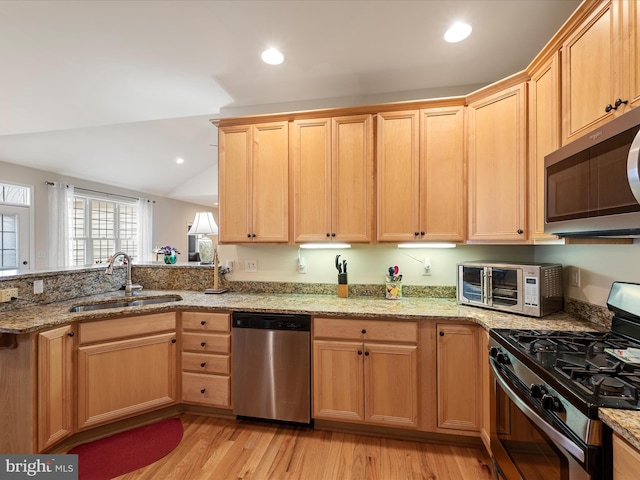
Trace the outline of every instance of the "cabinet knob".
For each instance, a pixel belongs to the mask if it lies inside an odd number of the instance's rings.
[[[445,335],[446,334],[442,331],[440,331],[439,333],[439,337],[440,335],[441,337]]]
[[[521,235],[522,234],[525,232],[521,229],[518,229],[517,232],[517,234]]]
[[[363,354],[366,356],[369,356],[370,353],[367,351]]]
[[[623,101],[619,98],[615,100],[614,108],[616,109],[622,105],[623,104],[628,104],[628,100]]]
[[[72,337],[76,334],[72,331],[67,334],[69,337]]]
[[[425,231],[421,231],[420,234],[422,236],[426,235],[425,234]]]
[[[415,237],[419,236],[419,232],[417,231],[415,231],[414,234],[414,236],[417,236]]]
[[[363,352],[360,350],[358,350],[357,353],[358,355],[362,355]]]
[[[204,325],[202,326],[206,325],[207,322],[204,320],[203,319],[200,323],[202,324],[200,325]]]
[[[202,342],[199,344],[203,347],[205,347],[206,346],[206,342]]]
[[[173,338],[171,341],[172,344],[175,344],[177,341],[177,339]]]
[[[203,387],[200,391],[201,394],[204,394],[206,391],[205,387],[204,389]]]
[[[335,231],[334,233],[333,231],[331,234],[331,237],[335,237],[336,235]]]
[[[362,329],[361,333],[364,334],[366,334],[366,332],[367,334],[366,329]]]
[[[253,239],[254,238],[256,237],[256,236],[255,232],[254,234],[251,235]]]
[[[610,104],[607,104],[605,108],[605,112],[608,113],[615,108]]]
[[[206,362],[203,362],[199,365],[203,368],[206,366]]]
[[[251,234],[249,233],[247,233],[247,238],[251,238]]]
[[[328,231],[326,234],[326,237],[330,237],[331,235]]]

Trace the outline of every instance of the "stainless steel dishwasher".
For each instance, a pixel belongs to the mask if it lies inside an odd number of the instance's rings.
[[[271,314],[247,312],[234,312],[232,316],[233,402],[233,412],[239,416],[311,424],[310,405],[310,316],[304,315]]]

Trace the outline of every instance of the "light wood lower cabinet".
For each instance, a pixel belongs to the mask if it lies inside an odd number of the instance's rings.
[[[182,399],[183,403],[229,408],[231,407],[231,357],[230,314],[226,313],[192,312],[182,312],[181,316],[182,326],[182,355],[181,359],[182,375]]]
[[[640,471],[640,452],[620,436],[614,433],[613,438],[613,480],[636,480]]]
[[[74,404],[73,397],[73,350],[74,346],[73,337],[75,333],[72,324],[43,332],[38,334],[38,432],[38,452],[73,434],[73,420],[72,413]]]
[[[175,330],[175,313],[165,313],[130,318],[83,323],[79,325],[78,371],[77,378],[78,397],[77,414],[78,429],[84,429],[173,404],[177,402],[177,340]],[[156,331],[167,327],[170,331],[151,334],[155,327]],[[132,332],[145,332],[145,334],[131,338]],[[111,322],[120,322],[121,329],[117,330]],[[111,341],[99,341],[102,333]],[[82,344],[89,338],[96,343]]]
[[[411,322],[383,322],[316,318],[314,322],[313,363],[313,418],[373,424],[416,429],[418,422],[417,325]],[[408,333],[411,344],[382,343],[378,340],[395,337],[399,332]],[[332,336],[342,340],[323,340],[323,336]],[[394,330],[394,324],[399,328]]]

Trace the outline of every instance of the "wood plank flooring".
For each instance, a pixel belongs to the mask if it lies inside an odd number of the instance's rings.
[[[117,478],[129,480],[230,480],[235,479],[268,480],[394,480],[398,479],[461,480],[490,480],[489,458],[484,449],[448,446],[316,430],[310,428],[217,418],[185,414],[181,416],[184,428],[184,438],[175,450],[156,463]]]

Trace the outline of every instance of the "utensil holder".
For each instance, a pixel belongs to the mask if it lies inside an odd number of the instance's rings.
[[[393,300],[402,299],[402,282],[386,282],[385,286],[386,288],[386,299]]]
[[[338,274],[338,287],[337,291],[340,298],[347,298],[348,296],[348,291],[347,274],[345,273],[341,273],[343,274]]]

